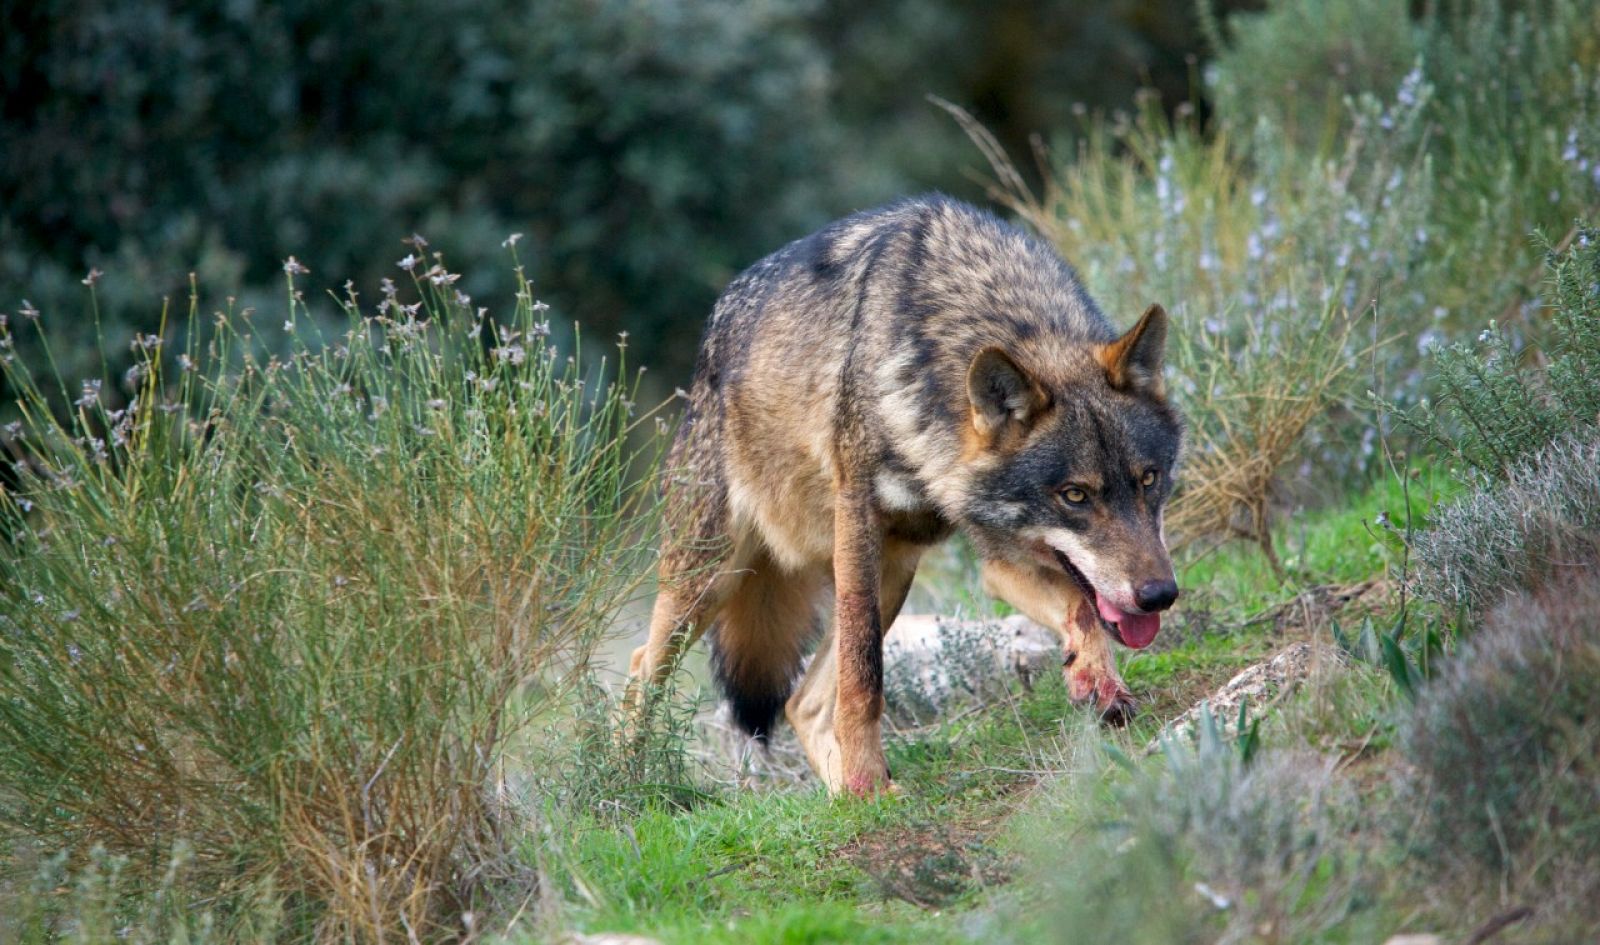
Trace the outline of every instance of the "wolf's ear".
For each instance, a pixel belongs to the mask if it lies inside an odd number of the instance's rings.
[[[1113,388],[1147,395],[1162,400],[1165,394],[1162,372],[1168,317],[1161,305],[1152,304],[1144,313],[1134,327],[1115,341],[1099,347],[1095,354],[1106,370],[1109,383]]]
[[[968,372],[968,390],[974,424],[981,434],[992,437],[1010,423],[1026,426],[1035,415],[1047,405],[1048,400],[1044,392],[1006,352],[998,347],[986,347],[974,357]]]

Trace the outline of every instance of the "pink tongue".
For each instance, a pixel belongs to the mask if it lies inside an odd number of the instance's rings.
[[[1116,624],[1123,643],[1134,650],[1148,646],[1159,632],[1161,619],[1159,614],[1137,615],[1126,613],[1116,608],[1103,598],[1097,595],[1097,607],[1102,618]]]

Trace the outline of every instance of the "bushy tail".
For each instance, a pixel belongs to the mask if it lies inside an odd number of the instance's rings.
[[[728,652],[719,642],[720,623],[712,632],[711,661],[714,677],[731,710],[733,721],[745,732],[756,739],[764,742],[782,710],[793,688],[794,679],[792,674],[785,678],[774,678],[766,674],[741,673],[739,665],[731,660]]]
[[[817,599],[824,580],[784,573],[769,560],[757,561],[718,616],[709,633],[714,677],[729,703],[736,724],[753,737],[764,740],[783,709],[803,665],[804,654],[818,632]]]

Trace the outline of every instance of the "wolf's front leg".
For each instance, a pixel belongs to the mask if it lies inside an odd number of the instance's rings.
[[[1102,625],[1094,607],[1080,595],[1069,608],[1071,614],[1066,623],[1067,631],[1064,635],[1064,671],[1070,696],[1074,702],[1093,704],[1107,724],[1122,725],[1130,722],[1136,710],[1136,701],[1117,671],[1110,637]]]
[[[882,569],[882,535],[872,504],[870,489],[845,484],[837,492],[835,509],[834,552],[837,697],[834,714],[834,728],[839,747],[843,788],[861,797],[889,787],[889,775],[882,742],[881,719],[883,710],[882,615],[880,609],[880,584]]]
[[[982,565],[982,583],[986,592],[1005,601],[1034,621],[1057,632],[1063,641],[1064,673],[1072,701],[1093,704],[1104,721],[1118,726],[1132,719],[1136,702],[1117,671],[1110,637],[1101,624],[1094,607],[1066,574],[1033,565],[1020,565],[1009,561],[989,560]]]

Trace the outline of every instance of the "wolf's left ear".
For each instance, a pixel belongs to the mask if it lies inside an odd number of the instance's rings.
[[[1097,348],[1096,356],[1106,370],[1109,383],[1115,389],[1144,394],[1159,399],[1164,399],[1165,391],[1162,372],[1168,317],[1164,309],[1158,304],[1152,304],[1144,313],[1134,327],[1115,341]]]

